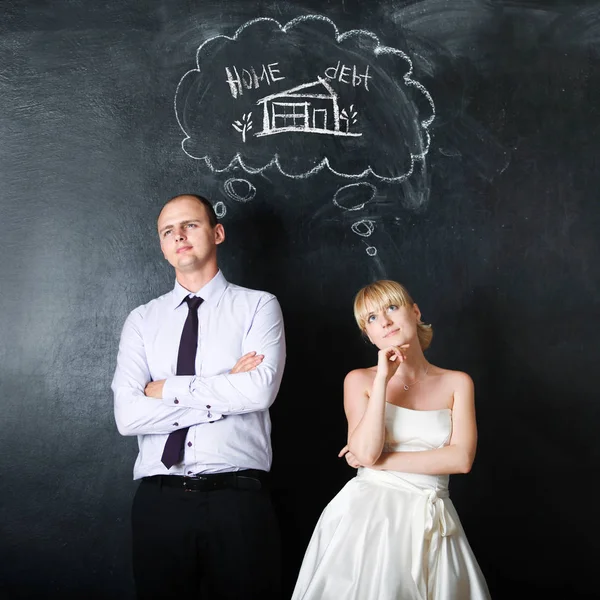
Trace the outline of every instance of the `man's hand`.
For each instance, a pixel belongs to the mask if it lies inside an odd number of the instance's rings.
[[[153,381],[147,384],[145,388],[144,392],[147,397],[157,398],[158,399],[162,399],[163,395],[163,391],[164,385],[166,380],[162,379],[164,380]]]
[[[264,358],[264,355],[258,355],[254,350],[242,356],[237,362],[231,370],[229,374],[233,374],[251,371],[257,367],[261,363]]]
[[[349,451],[348,444],[339,452],[338,457],[344,456],[349,466],[353,468],[357,468],[362,466],[358,461],[354,455]]]

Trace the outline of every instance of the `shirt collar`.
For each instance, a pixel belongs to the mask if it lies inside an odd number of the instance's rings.
[[[204,300],[203,304],[213,305],[217,303],[228,285],[228,283],[221,271],[219,270],[216,275],[197,292],[195,294],[190,292],[185,288],[176,280],[172,294],[172,303],[173,309],[178,308],[187,296],[199,296]]]

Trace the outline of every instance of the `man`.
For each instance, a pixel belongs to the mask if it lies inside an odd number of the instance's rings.
[[[176,271],[175,289],[132,311],[124,324],[113,382],[115,417],[120,434],[138,436],[139,453],[134,468],[134,479],[140,481],[132,506],[132,536],[134,577],[139,598],[244,599],[279,598],[280,580],[279,533],[267,488],[271,457],[269,409],[279,390],[285,359],[284,327],[279,303],[273,295],[228,284],[217,265],[217,247],[225,240],[225,232],[208,200],[196,195],[180,195],[168,201],[158,216],[158,232],[163,255]]]

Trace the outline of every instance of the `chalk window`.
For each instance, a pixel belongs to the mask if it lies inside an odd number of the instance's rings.
[[[272,102],[272,125],[273,129],[286,128],[290,127],[300,129],[307,129],[309,126],[309,120],[308,103],[288,103]]]

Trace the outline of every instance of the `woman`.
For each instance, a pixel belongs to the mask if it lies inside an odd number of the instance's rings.
[[[358,291],[354,304],[354,314],[360,329],[379,350],[377,366],[350,371],[344,381],[344,405],[348,423],[348,443],[340,453],[357,472],[322,513],[304,557],[292,600],[484,600],[490,598],[488,587],[468,542],[448,493],[449,474],[469,472],[475,456],[477,439],[473,382],[466,373],[444,369],[430,364],[422,352],[429,346],[433,333],[431,327],[422,323],[420,310],[405,288],[396,282],[381,279]]]

